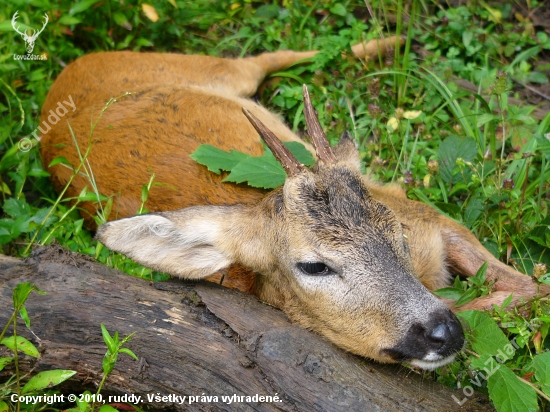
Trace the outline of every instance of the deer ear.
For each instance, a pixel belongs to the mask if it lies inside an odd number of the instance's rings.
[[[182,209],[177,211],[137,216],[106,223],[99,228],[96,236],[98,240],[110,249],[121,253],[150,268],[189,279],[199,279],[212,274],[234,263],[240,263],[254,270],[268,257],[262,246],[265,243],[255,237],[260,231],[255,230],[253,219],[248,218],[244,208],[237,206],[204,206]]]
[[[338,144],[334,148],[333,146],[333,151],[336,157],[338,162],[342,162],[352,168],[359,169],[360,171],[360,159],[357,144],[355,141],[347,131],[344,131],[341,136]]]

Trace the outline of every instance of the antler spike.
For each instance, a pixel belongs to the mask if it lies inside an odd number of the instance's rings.
[[[16,27],[16,22],[19,16],[18,15],[18,11],[16,11],[12,18],[12,21],[11,21],[13,29],[19,34],[22,36],[25,36],[26,34],[26,33],[19,31],[19,26]]]
[[[312,143],[315,148],[317,156],[319,159],[328,164],[334,163],[336,162],[336,158],[323,131],[311,102],[307,86],[304,83],[303,87],[304,113],[309,135]]]
[[[297,160],[287,147],[283,145],[281,141],[256,117],[245,108],[243,106],[242,110],[244,114],[263,139],[272,152],[275,157],[281,164],[289,177],[300,173],[304,170],[304,166]]]

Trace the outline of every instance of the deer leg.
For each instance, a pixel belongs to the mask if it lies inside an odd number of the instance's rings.
[[[308,51],[304,52],[286,51],[279,51],[272,53],[264,53],[256,57],[240,59],[246,61],[252,61],[263,69],[264,73],[264,77],[272,73],[283,70],[300,61],[314,56],[320,51]],[[376,39],[360,43],[352,46],[352,51],[356,58],[367,59],[385,55],[388,51],[393,49],[402,43],[402,38],[397,36],[391,36],[385,39]]]
[[[456,313],[468,310],[487,310],[492,309],[493,305],[501,306],[504,301],[512,294],[512,298],[508,308],[513,308],[526,302],[532,298],[532,296],[526,296],[515,293],[511,291],[497,291],[488,295],[482,296],[471,301],[459,307],[455,306],[456,301],[448,299],[442,298],[441,299],[452,312]],[[527,311],[530,305],[524,305],[525,310]],[[520,312],[524,312],[521,309]]]
[[[550,294],[550,286],[544,285],[537,285],[530,276],[522,274],[501,262],[485,249],[470,231],[449,219],[442,228],[442,235],[447,256],[447,264],[452,272],[465,276],[474,276],[484,262],[488,262],[486,277],[487,281],[494,281],[494,293],[477,299],[457,309],[460,310],[492,307],[492,304],[501,303],[513,292],[513,303],[518,303],[522,300],[528,300],[537,296],[545,296]]]
[[[314,57],[319,51],[307,51],[303,52],[287,51],[276,51],[278,52],[264,53],[255,57],[250,57],[238,59],[230,61],[231,66],[231,73],[235,78],[231,85],[235,88],[234,93],[240,97],[249,97],[253,96],[264,79],[269,75],[285,69],[305,59]],[[366,59],[382,56],[402,43],[401,37],[395,36],[391,36],[385,39],[375,39],[367,42],[363,42],[352,46],[352,52],[357,58]]]

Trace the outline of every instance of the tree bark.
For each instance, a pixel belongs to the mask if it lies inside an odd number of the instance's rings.
[[[117,330],[121,337],[137,332],[127,346],[141,359],[138,363],[122,353],[102,392],[103,396],[131,394],[143,396],[139,407],[188,411],[438,411],[469,411],[492,410],[487,398],[477,393],[470,397],[420,376],[401,366],[380,364],[346,353],[317,335],[290,323],[281,311],[261,303],[254,297],[206,283],[189,283],[176,280],[157,284],[129,276],[57,247],[40,248],[26,261],[0,256],[0,328],[4,326],[10,317],[12,304],[11,291],[19,282],[31,282],[48,294],[44,296],[32,293],[26,305],[31,321],[31,334],[20,321],[18,331],[39,347],[41,358],[21,357],[21,372],[68,369],[78,373],[61,387],[63,393],[79,393],[86,389],[95,391],[102,377],[101,364],[106,351],[99,324],[103,323],[112,335]],[[257,394],[279,398],[264,403],[244,398],[230,403],[221,396],[253,396]],[[187,396],[184,403],[149,400],[146,395]],[[14,371],[8,368],[0,373],[0,380],[4,380]],[[199,396],[192,404],[188,396]],[[461,408],[457,402],[465,400]],[[219,397],[207,399],[200,396]]]

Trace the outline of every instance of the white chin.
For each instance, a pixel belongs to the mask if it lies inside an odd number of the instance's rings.
[[[445,365],[454,361],[456,354],[454,354],[439,360],[427,360],[413,359],[406,362],[425,370],[433,370],[440,367]],[[426,358],[430,358],[429,354]]]

